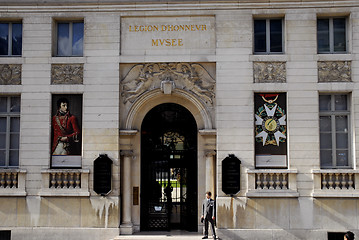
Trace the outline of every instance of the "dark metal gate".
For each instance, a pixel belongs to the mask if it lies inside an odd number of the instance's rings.
[[[189,111],[176,104],[162,104],[150,111],[146,116],[142,125],[141,144],[142,142],[141,167],[141,230],[159,230],[182,229],[192,231],[197,231],[197,137],[196,133],[197,129],[195,121]]]

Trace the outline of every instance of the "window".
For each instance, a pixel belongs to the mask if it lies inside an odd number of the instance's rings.
[[[58,22],[57,25],[57,56],[83,56],[83,47],[84,27],[84,23],[82,22]]]
[[[348,95],[330,94],[332,95],[320,95],[319,98],[320,126],[320,157],[321,167],[326,168],[348,167],[350,165],[349,158],[350,151],[349,150],[350,137],[349,130],[349,124],[350,116]]]
[[[0,167],[15,167],[19,166],[19,148],[20,126],[20,97],[10,96],[0,97]]]
[[[347,53],[346,21],[347,22],[346,18],[321,18],[317,20],[317,35],[318,53]]]
[[[21,56],[22,52],[22,23],[6,23],[0,22],[0,56]]]
[[[277,53],[283,53],[283,19],[262,19],[260,20],[254,20],[254,52],[260,54],[262,53],[266,54]]]

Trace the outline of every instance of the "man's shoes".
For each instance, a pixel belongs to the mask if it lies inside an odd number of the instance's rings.
[[[217,239],[216,235],[213,235],[213,239]]]
[[[208,239],[208,236],[204,236],[204,237],[201,238],[203,239]]]

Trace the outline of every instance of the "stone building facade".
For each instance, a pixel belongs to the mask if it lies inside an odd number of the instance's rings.
[[[314,1],[310,0],[166,1],[87,0],[81,1],[0,0],[0,233],[11,233],[12,239],[112,239],[118,235],[147,230],[180,229],[201,232],[203,225],[200,221],[202,200],[206,191],[213,191],[216,200],[218,236],[226,239],[335,239],[335,234],[351,230],[358,233],[359,179],[356,157],[358,141],[359,31],[359,2],[348,0]],[[67,132],[66,141],[55,137],[54,127],[62,118],[56,101],[68,98],[68,109],[76,118],[77,126],[63,126],[62,133]],[[110,171],[94,167],[95,159],[110,158],[112,163]],[[240,175],[234,167],[228,170],[222,163],[228,157],[240,162]],[[55,154],[54,149],[63,140],[67,154]],[[112,180],[106,181],[109,172]]]

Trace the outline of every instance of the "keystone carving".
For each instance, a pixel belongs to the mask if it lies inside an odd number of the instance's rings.
[[[351,62],[349,61],[319,61],[318,64],[318,82],[351,82]]]
[[[254,62],[253,68],[254,70],[254,82],[257,83],[285,83],[286,81],[286,63],[284,62]]]
[[[21,85],[21,65],[19,64],[0,64],[0,85]]]
[[[53,64],[51,67],[51,83],[54,84],[82,84],[83,82],[83,64]]]
[[[124,103],[128,102],[132,103],[140,96],[145,93],[154,89],[161,89],[166,94],[170,94],[175,89],[182,89],[192,93],[207,104],[212,106],[215,95],[215,80],[201,64],[195,63],[151,63],[147,64],[137,64],[132,67],[127,74],[121,81],[121,95]]]

